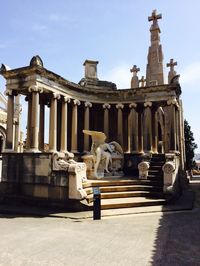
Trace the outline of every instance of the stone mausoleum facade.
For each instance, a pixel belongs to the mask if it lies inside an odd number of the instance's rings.
[[[104,81],[98,79],[97,70],[98,61],[88,60],[84,61],[85,75],[78,84],[72,82],[46,69],[40,57],[35,55],[28,66],[10,70],[3,64],[1,68],[1,73],[6,80],[6,94],[8,98],[8,110],[5,152],[3,156],[3,163],[2,184],[4,194],[8,193],[36,199],[42,199],[53,202],[62,202],[68,206],[87,198],[87,191],[83,188],[88,181],[88,169],[93,167],[83,155],[90,155],[91,140],[89,135],[83,134],[83,130],[104,132],[107,138],[106,142],[115,141],[120,144],[123,151],[123,163],[121,167],[124,174],[118,178],[119,182],[125,180],[151,180],[151,173],[156,172],[156,159],[159,163],[159,155],[163,162],[159,178],[163,193],[173,195],[180,192],[185,182],[185,162],[183,116],[183,110],[181,98],[181,89],[178,76],[173,67],[178,64],[171,59],[167,66],[169,67],[168,82],[165,82],[163,69],[164,67],[162,46],[160,42],[160,29],[157,21],[162,17],[154,11],[148,19],[152,23],[150,29],[150,44],[147,61],[146,77],[138,78],[139,69],[135,64],[131,70],[133,76],[128,89],[117,89],[115,83]],[[19,95],[24,95],[28,106],[26,144],[24,152],[14,152],[15,145],[13,128],[14,110],[14,99]],[[48,152],[44,148],[45,144],[44,136],[47,129],[49,133]],[[46,111],[49,107],[49,128],[45,128]]]

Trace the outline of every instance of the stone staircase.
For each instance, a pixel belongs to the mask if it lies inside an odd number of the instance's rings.
[[[147,206],[164,205],[166,202],[162,191],[163,185],[163,178],[162,167],[165,161],[164,155],[159,154],[157,155],[153,155],[150,164],[149,175],[147,180],[139,180],[138,178],[130,177],[116,178],[118,179],[110,178],[111,179],[106,178],[102,180],[88,180],[83,186],[87,194],[86,202],[84,202],[84,205],[91,209],[93,208],[93,187],[99,187],[101,194],[101,209],[108,209],[123,208],[138,207]]]

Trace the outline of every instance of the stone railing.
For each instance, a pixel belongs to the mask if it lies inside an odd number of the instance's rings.
[[[87,197],[87,194],[83,188],[83,183],[87,181],[86,172],[86,164],[84,163],[80,163],[73,160],[73,154],[69,153],[55,153],[53,157],[53,171],[65,171],[68,173],[69,179],[69,199],[74,199],[81,200]]]
[[[178,155],[172,154],[166,154],[166,162],[163,166],[162,168],[164,175],[164,179],[163,192],[167,194],[172,194],[172,195],[176,193],[177,188],[179,168],[180,160]]]
[[[147,161],[143,161],[138,164],[139,175],[139,179],[147,179],[149,167],[150,167],[150,163]]]

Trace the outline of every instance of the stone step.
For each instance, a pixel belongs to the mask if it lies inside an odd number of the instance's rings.
[[[129,185],[125,186],[112,186],[100,187],[100,189],[101,193],[112,192],[118,192],[135,191],[153,191],[160,192],[162,191],[162,187],[160,186],[141,185],[140,185]],[[92,188],[86,188],[85,190],[87,194],[89,194],[93,193],[93,192]]]
[[[149,170],[157,170],[162,171],[162,165],[156,165],[158,164],[154,165],[151,165],[150,163],[150,167]]]
[[[154,167],[154,166],[159,167],[163,168],[161,167],[166,163],[164,162],[152,162],[151,160],[150,165],[150,167]]]
[[[142,197],[128,197],[126,198],[122,198],[106,199],[102,199],[101,202],[101,209],[107,209],[124,208],[136,207],[147,206],[163,205],[167,202],[163,199],[149,199]],[[91,202],[87,205],[91,207],[93,206],[93,202]]]
[[[87,180],[87,182],[85,183],[83,183],[83,188],[93,187],[110,186],[116,186],[133,185],[153,185],[158,185],[158,183],[157,181],[145,180],[133,179],[135,180],[126,179],[128,180],[107,180],[103,179],[105,180]]]
[[[124,192],[110,192],[102,193],[101,195],[101,199],[105,199],[120,198],[137,197],[141,197],[150,198],[154,199],[163,198],[163,194],[162,192],[158,192],[140,191],[128,191]],[[88,203],[93,201],[93,194],[91,194],[87,196]]]

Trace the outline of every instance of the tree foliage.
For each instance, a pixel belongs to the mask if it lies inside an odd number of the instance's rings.
[[[194,151],[197,147],[197,145],[194,140],[193,131],[192,133],[191,128],[187,120],[184,120],[184,127],[185,143],[186,161],[186,168],[187,170],[191,170],[195,165],[195,163],[193,159],[194,157]]]

